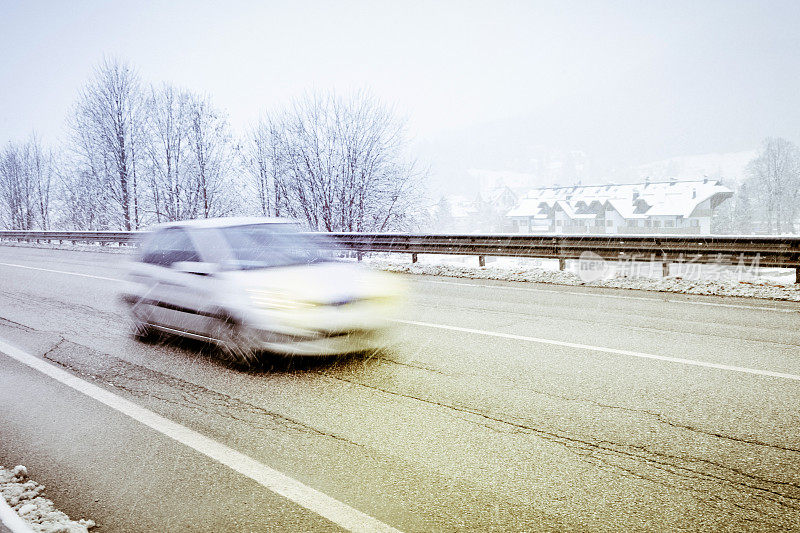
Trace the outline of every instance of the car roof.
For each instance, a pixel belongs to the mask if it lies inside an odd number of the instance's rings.
[[[287,218],[271,217],[220,217],[213,218],[178,221],[163,223],[153,226],[150,230],[157,230],[167,228],[185,228],[189,229],[230,227],[247,225],[264,224],[296,224],[296,221]]]

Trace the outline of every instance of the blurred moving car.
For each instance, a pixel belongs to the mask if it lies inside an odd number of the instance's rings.
[[[389,274],[373,271],[360,265],[336,260],[316,235],[302,234],[291,220],[260,218],[219,218],[162,224],[145,236],[132,263],[129,274],[130,285],[123,290],[122,299],[129,305],[134,321],[134,333],[141,339],[159,331],[218,343],[228,358],[244,365],[255,364],[261,352],[297,355],[328,355],[370,350],[382,346],[384,331],[403,293],[399,281]]]

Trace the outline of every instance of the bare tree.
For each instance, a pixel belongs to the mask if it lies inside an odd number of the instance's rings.
[[[43,148],[35,133],[25,143],[9,143],[0,154],[0,205],[1,209],[0,219],[7,228],[28,230],[36,228],[47,230],[50,226],[51,208],[51,188],[55,171],[55,158],[52,152]]]
[[[332,93],[324,95],[311,95],[296,101],[291,107],[267,116],[252,135],[251,168],[260,195],[262,210],[305,220],[311,228],[328,231],[384,231],[408,226],[419,200],[418,190],[422,173],[417,170],[415,164],[404,159],[404,123],[396,118],[392,111],[367,94],[360,92],[346,99]]]
[[[35,211],[33,207],[32,188],[26,171],[22,153],[19,147],[10,143],[4,150],[0,159],[0,194],[2,198],[3,214],[3,224],[10,229],[21,229],[26,230],[33,229],[33,224]]]
[[[51,191],[53,179],[56,172],[56,161],[53,152],[43,150],[39,140],[34,134],[28,143],[30,160],[33,179],[35,187],[39,225],[42,230],[46,230],[50,229],[50,221]]]
[[[752,186],[751,182],[745,181],[737,187],[733,196],[729,201],[725,202],[713,212],[711,223],[712,234],[738,234],[740,235],[751,234],[756,230],[754,223],[753,198],[751,190]]]
[[[282,146],[283,137],[280,130],[268,117],[263,117],[251,132],[245,143],[245,147],[243,151],[243,166],[249,174],[250,178],[248,185],[256,204],[255,209],[257,213],[263,216],[282,216],[282,208],[286,206],[286,191],[281,181],[281,175],[283,163],[282,154]]]
[[[227,215],[235,210],[235,185],[231,177],[235,159],[235,148],[231,131],[226,116],[212,106],[210,99],[191,94],[189,98],[189,123],[188,138],[189,142],[190,170],[193,176],[197,205],[194,211],[194,217],[203,218]]]
[[[58,196],[60,206],[58,224],[66,229],[81,230],[95,230],[114,226],[111,220],[112,214],[109,210],[108,188],[98,187],[95,174],[90,170],[80,166],[67,164],[58,175]]]
[[[4,222],[18,227],[51,226],[51,185],[56,184],[57,224],[77,229],[138,228],[152,222],[219,216],[254,210],[263,215],[285,216],[304,220],[312,228],[330,231],[382,231],[409,227],[419,213],[421,173],[405,155],[404,124],[393,112],[369,95],[361,92],[345,98],[332,93],[305,96],[283,110],[265,116],[240,147],[235,141],[226,117],[205,98],[167,84],[144,91],[135,70],[122,60],[106,59],[95,69],[93,76],[81,91],[69,120],[71,148],[57,164],[37,147],[26,160],[16,144],[3,151],[2,171],[8,178],[0,185],[5,204]],[[237,171],[247,170],[250,191],[244,190]],[[247,198],[257,203],[246,207]]]
[[[798,201],[800,201],[800,150],[792,143],[782,138],[769,138],[764,141],[762,153],[748,165],[748,186],[753,192],[763,219],[766,231],[770,233],[793,232],[798,213]]]
[[[235,159],[235,146],[226,117],[212,106],[210,100],[167,84],[157,88],[151,88],[146,101],[146,135],[143,147],[147,155],[145,172],[148,177],[151,211],[158,222],[228,215],[237,208],[234,195],[235,184],[231,177]]]
[[[96,69],[92,79],[81,91],[70,121],[78,167],[75,172],[81,176],[87,186],[94,185],[93,191],[85,192],[106,197],[110,203],[108,224],[129,230],[140,226],[140,199],[141,193],[136,171],[138,134],[141,120],[140,115],[142,97],[138,75],[127,63],[114,59],[105,59]]]
[[[152,87],[146,100],[146,113],[147,135],[144,149],[147,154],[147,170],[152,209],[157,222],[181,220],[191,218],[196,201],[196,190],[191,186],[188,165],[189,98],[187,93],[167,84],[158,88]]]
[[[453,228],[453,217],[451,207],[446,197],[441,196],[436,205],[434,217],[433,221],[433,225],[436,231],[443,232],[451,231]]]

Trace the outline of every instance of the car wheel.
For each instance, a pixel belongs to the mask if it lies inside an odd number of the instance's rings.
[[[257,353],[253,346],[251,336],[247,333],[247,329],[240,324],[230,319],[220,320],[217,336],[216,336],[223,359],[244,368],[250,368],[254,366],[258,363],[258,358]]]

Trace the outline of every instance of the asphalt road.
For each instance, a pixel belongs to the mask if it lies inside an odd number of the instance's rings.
[[[381,523],[406,531],[495,530],[788,530],[800,528],[800,307],[793,303],[429,277],[407,277],[412,294],[384,352],[371,356],[295,364],[277,363],[259,370],[243,371],[220,364],[205,345],[183,341],[148,346],[129,338],[127,317],[116,296],[125,266],[121,255],[0,246],[0,340],[238,453]],[[0,465],[27,464],[31,477],[46,485],[49,497],[73,518],[93,518],[101,531],[213,531],[336,530],[341,526],[309,509],[300,498],[284,497],[213,458],[0,352]]]

